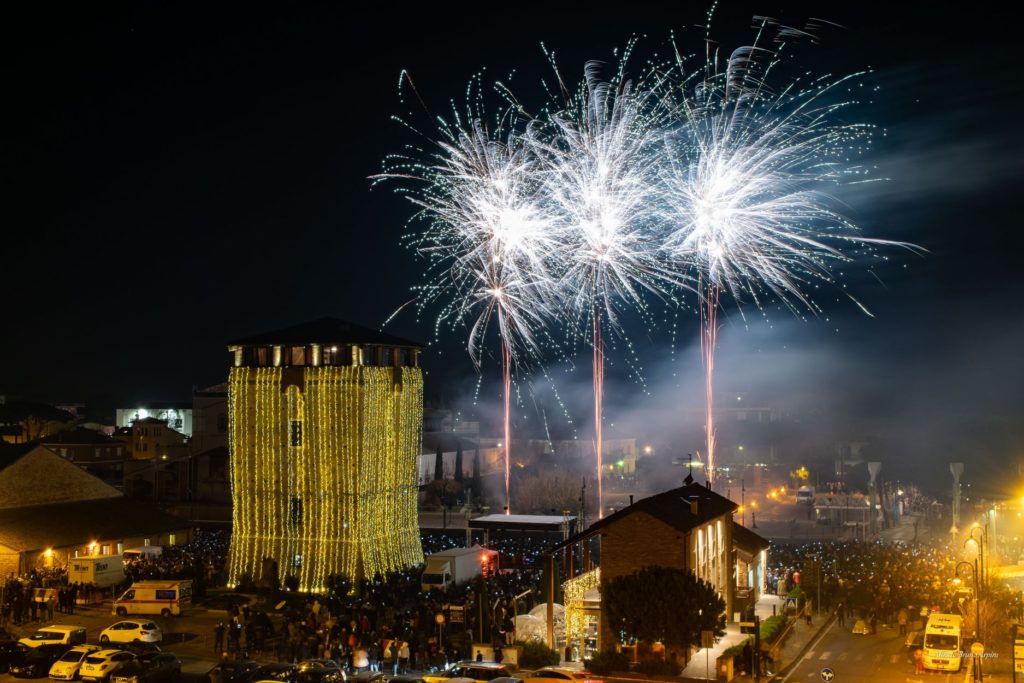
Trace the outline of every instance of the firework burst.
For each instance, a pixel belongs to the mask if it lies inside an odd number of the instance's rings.
[[[760,307],[766,295],[779,300],[795,312],[805,310],[815,314],[822,310],[807,291],[811,283],[836,285],[832,265],[853,259],[851,252],[893,242],[865,238],[840,210],[828,186],[865,180],[869,169],[854,161],[870,147],[873,126],[845,121],[840,114],[858,102],[835,97],[865,74],[857,73],[837,77],[801,75],[777,90],[772,88],[773,73],[784,58],[784,39],[768,48],[756,43],[733,51],[722,70],[712,54],[697,71],[689,72],[684,58],[677,56],[678,85],[673,91],[677,124],[665,134],[665,162],[659,168],[666,252],[684,267],[694,268],[700,280],[702,361],[705,369],[706,463],[709,480],[716,474],[713,377],[720,293],[725,290],[738,303],[748,300]],[[769,34],[780,40],[798,33],[762,18],[758,35],[760,42]]]

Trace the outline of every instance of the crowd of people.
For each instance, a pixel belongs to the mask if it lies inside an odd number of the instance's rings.
[[[970,584],[971,575],[957,576],[956,569],[963,550],[940,543],[905,543],[820,541],[800,544],[773,544],[769,554],[768,585],[781,594],[787,594],[799,584],[810,600],[821,600],[820,608],[825,611],[841,606],[840,620],[864,619],[868,622],[905,626],[909,617],[934,611],[959,613],[960,587]]]

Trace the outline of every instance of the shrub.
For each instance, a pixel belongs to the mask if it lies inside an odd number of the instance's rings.
[[[537,669],[546,666],[554,666],[559,664],[561,660],[559,653],[555,650],[548,647],[545,643],[537,641],[520,641],[515,644],[523,648],[518,657],[518,666],[525,669]]]
[[[760,638],[762,643],[770,643],[777,639],[784,629],[786,625],[787,620],[784,615],[777,615],[767,618],[760,623]]]
[[[636,667],[636,671],[648,675],[654,675],[677,676],[681,673],[682,667],[680,663],[668,660],[656,659],[646,659],[639,662]]]
[[[585,666],[590,672],[600,675],[608,675],[613,672],[628,671],[630,667],[630,658],[627,653],[617,652],[613,649],[605,649],[605,650],[595,653],[593,657],[584,661]]]

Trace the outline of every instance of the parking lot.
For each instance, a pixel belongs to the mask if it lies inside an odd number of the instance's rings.
[[[163,641],[160,645],[162,650],[173,652],[181,658],[183,665],[182,672],[191,674],[206,673],[220,658],[214,649],[214,628],[218,622],[228,620],[227,611],[196,607],[179,616],[166,617],[147,615],[142,617],[157,624],[163,633]],[[40,628],[55,624],[86,627],[88,643],[99,644],[99,635],[103,629],[122,619],[111,613],[111,602],[108,600],[95,605],[78,607],[73,615],[55,613],[53,620],[45,619],[17,626],[10,622],[6,629],[14,638],[27,637]],[[17,680],[8,674],[0,674],[0,683]],[[272,661],[272,656],[253,656],[259,660]],[[128,615],[129,620],[143,615]]]

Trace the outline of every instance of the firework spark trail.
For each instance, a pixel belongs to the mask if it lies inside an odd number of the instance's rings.
[[[705,469],[708,480],[713,486],[716,473],[715,447],[716,443],[716,430],[714,420],[714,366],[718,327],[717,322],[717,313],[719,302],[719,287],[711,283],[707,288],[700,287],[700,296],[704,299],[701,303],[701,344],[702,358],[705,375],[705,422],[706,448]]]
[[[665,293],[670,276],[659,259],[658,246],[645,221],[646,207],[652,200],[655,159],[653,147],[657,140],[654,118],[646,113],[650,91],[636,91],[627,81],[607,82],[598,79],[596,63],[586,67],[584,83],[565,108],[552,114],[550,128],[531,138],[544,175],[544,191],[556,231],[568,248],[556,297],[569,304],[582,331],[589,327],[592,350],[595,432],[595,459],[598,495],[598,516],[603,518],[603,403],[605,355],[602,326],[618,327],[619,318],[616,300],[635,309],[644,308],[644,291]]]
[[[849,161],[870,147],[871,126],[842,121],[837,114],[857,103],[852,100],[828,102],[833,93],[860,77],[860,73],[832,78],[801,75],[776,93],[768,84],[774,68],[781,62],[785,44],[769,49],[758,44],[773,22],[763,18],[755,44],[734,50],[722,72],[711,54],[699,70],[689,73],[677,51],[678,86],[675,90],[678,127],[665,138],[668,163],[660,168],[665,201],[663,219],[670,228],[665,248],[685,266],[694,267],[701,281],[701,347],[705,378],[705,419],[707,479],[713,483],[716,470],[716,434],[714,422],[714,362],[720,292],[724,288],[738,304],[748,297],[759,307],[768,293],[796,313],[803,309],[817,315],[821,309],[805,290],[810,282],[837,285],[830,264],[854,259],[843,248],[868,249],[880,245],[910,245],[861,237],[852,221],[835,209],[836,202],[821,187],[865,175],[867,170]],[[793,30],[778,26],[778,37],[794,36]]]
[[[419,253],[429,260],[433,283],[420,289],[418,304],[422,309],[439,300],[444,301],[436,325],[457,325],[470,320],[466,350],[479,369],[482,349],[492,322],[496,322],[504,396],[503,436],[506,512],[510,512],[511,402],[511,375],[521,353],[536,354],[539,348],[535,333],[551,317],[550,300],[540,294],[546,285],[549,253],[555,246],[548,229],[548,219],[538,206],[535,164],[521,136],[513,133],[490,133],[479,117],[462,126],[458,115],[453,123],[441,122],[442,140],[434,141],[435,149],[427,163],[416,157],[397,156],[386,159],[384,178],[414,181],[415,186],[403,194],[421,210],[413,217],[425,221],[426,229],[411,240]]]

